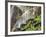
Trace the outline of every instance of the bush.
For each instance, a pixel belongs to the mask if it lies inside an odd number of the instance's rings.
[[[32,31],[41,30],[41,16],[37,16],[33,19],[29,19],[25,25],[21,25],[21,26],[20,30],[23,31]]]

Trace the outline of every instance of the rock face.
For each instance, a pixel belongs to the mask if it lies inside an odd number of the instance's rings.
[[[16,24],[17,18],[15,18],[22,15],[22,11],[17,7],[16,6],[12,6],[11,9],[11,30],[12,32],[12,27],[13,29],[15,22]]]
[[[14,6],[13,11],[13,13],[11,17],[11,31],[13,27],[13,31],[15,28],[21,28],[19,27],[23,24],[27,24],[26,23],[27,20],[35,18],[35,16],[40,15],[41,14],[39,8],[40,10],[40,7],[36,7],[28,6]],[[38,11],[39,11],[39,12],[38,13]]]

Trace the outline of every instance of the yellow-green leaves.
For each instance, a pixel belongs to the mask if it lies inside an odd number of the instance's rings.
[[[25,25],[20,28],[22,31],[32,31],[41,30],[41,16],[37,16],[32,20],[33,19],[28,20],[28,21]]]

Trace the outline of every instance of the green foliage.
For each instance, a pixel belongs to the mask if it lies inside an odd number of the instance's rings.
[[[37,16],[33,19],[30,19],[26,22],[28,23],[22,26],[21,25],[21,29],[20,27],[21,31],[32,31],[41,30],[41,16]]]

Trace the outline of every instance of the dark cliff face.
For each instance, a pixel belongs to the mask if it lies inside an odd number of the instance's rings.
[[[11,17],[11,29],[12,29],[17,20],[17,18],[15,17],[23,15],[22,14],[22,12],[18,7],[14,6],[13,11],[13,13]]]
[[[13,7],[12,11],[13,9],[12,16],[11,16],[11,32],[15,25],[16,23],[16,21],[20,19],[21,22],[19,22],[18,25],[19,23],[22,23],[23,25],[21,17],[22,16],[22,18],[26,19],[29,18],[31,16],[31,18],[35,17],[35,16],[38,16],[41,15],[41,7],[37,7],[37,6],[15,6],[15,5],[11,6],[11,9]],[[23,14],[26,12],[27,12],[27,14],[30,16],[26,17],[27,15],[25,14],[24,16]],[[33,15],[33,12],[34,12],[34,15]],[[31,10],[31,9],[33,9]],[[13,7],[14,6],[14,7]],[[23,15],[23,16],[22,15]],[[26,16],[25,15],[26,15]],[[26,18],[25,17],[26,17]],[[25,20],[24,21],[25,21]],[[15,28],[16,28],[16,27]]]

